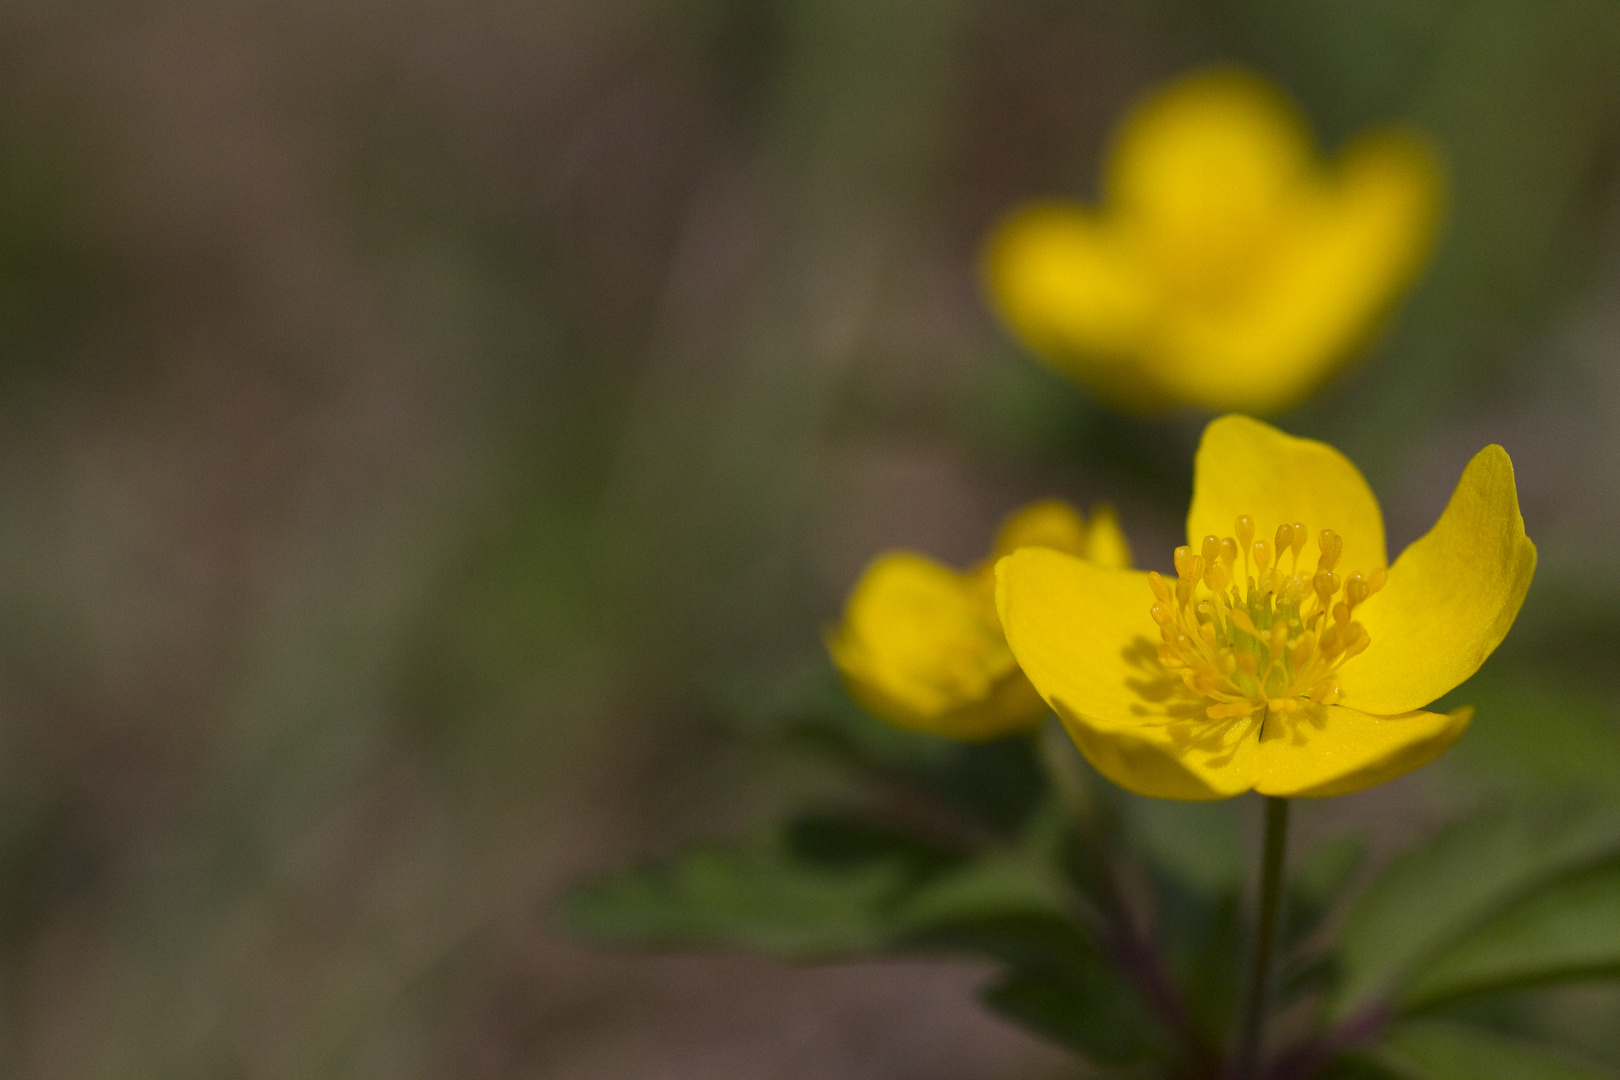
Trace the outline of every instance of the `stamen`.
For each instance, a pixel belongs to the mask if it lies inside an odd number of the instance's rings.
[[[1254,562],[1258,572],[1263,573],[1270,564],[1272,555],[1271,545],[1263,539],[1254,542],[1252,546]]]
[[[1171,591],[1169,585],[1161,575],[1155,571],[1150,571],[1148,575],[1150,587],[1160,602],[1168,604],[1171,599]]]
[[[1343,552],[1343,539],[1330,528],[1317,533],[1319,559],[1314,572],[1299,567],[1310,532],[1303,522],[1279,524],[1272,540],[1257,539],[1254,518],[1243,514],[1234,521],[1234,537],[1203,536],[1197,547],[1179,546],[1173,555],[1177,578],[1173,584],[1158,572],[1147,575],[1154,599],[1149,613],[1162,632],[1157,658],[1165,669],[1176,673],[1191,692],[1209,699],[1204,712],[1212,720],[1236,719],[1336,704],[1344,694],[1335,672],[1371,644],[1367,630],[1354,617],[1358,607],[1387,584],[1388,572],[1382,568],[1340,576],[1336,569]],[[1245,565],[1241,577],[1236,564],[1241,554]]]
[[[1342,553],[1343,542],[1341,537],[1331,529],[1323,529],[1319,535],[1318,541],[1320,553],[1319,564],[1319,570],[1333,571]]]

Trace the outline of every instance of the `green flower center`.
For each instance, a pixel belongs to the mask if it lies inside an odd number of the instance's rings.
[[[1174,559],[1178,577],[1173,584],[1157,573],[1148,574],[1155,599],[1150,612],[1162,631],[1157,655],[1165,668],[1176,671],[1190,690],[1210,701],[1205,713],[1212,719],[1234,719],[1257,713],[1288,713],[1309,703],[1332,705],[1343,696],[1336,672],[1371,643],[1367,630],[1353,618],[1356,608],[1385,585],[1388,573],[1382,568],[1341,578],[1336,569],[1343,547],[1342,537],[1329,528],[1318,534],[1319,557],[1315,571],[1308,574],[1299,567],[1309,533],[1303,523],[1280,524],[1272,541],[1256,540],[1252,516],[1237,517],[1234,537],[1205,536],[1199,553],[1186,545],[1176,549]]]

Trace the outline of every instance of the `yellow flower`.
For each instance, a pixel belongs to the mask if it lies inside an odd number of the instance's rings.
[[[1358,470],[1335,449],[1234,414],[1208,425],[1197,454],[1187,545],[1174,553],[1178,578],[1097,566],[1051,550],[1021,550],[998,563],[998,607],[1011,651],[1092,764],[1116,783],[1140,794],[1186,800],[1223,798],[1252,789],[1273,796],[1333,796],[1378,784],[1431,761],[1461,735],[1473,709],[1442,715],[1420,710],[1470,677],[1508,632],[1530,584],[1537,552],[1523,530],[1510,459],[1501,446],[1487,446],[1471,460],[1437,524],[1387,567],[1380,507]],[[1314,565],[1304,550],[1316,529]]]
[[[913,552],[890,552],[870,563],[850,596],[842,624],[828,638],[828,648],[852,695],[874,714],[908,729],[973,741],[997,738],[1035,725],[1047,707],[1020,672],[1003,636],[994,605],[994,565],[997,558],[1035,544],[1114,569],[1130,566],[1130,553],[1111,508],[1096,507],[1089,526],[1069,504],[1050,499],[1019,510],[1003,523],[990,559],[964,573]]]
[[[1280,92],[1253,75],[1232,69],[1187,75],[1144,100],[1128,115],[1109,152],[1101,210],[1061,201],[1019,208],[994,231],[986,248],[985,273],[993,307],[1032,352],[1126,407],[1151,408],[1179,404],[1267,413],[1298,402],[1370,333],[1374,322],[1425,261],[1438,221],[1444,185],[1436,155],[1417,137],[1391,130],[1367,133],[1351,143],[1330,169],[1319,159],[1304,118]]]

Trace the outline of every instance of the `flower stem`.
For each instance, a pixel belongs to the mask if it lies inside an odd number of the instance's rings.
[[[1118,970],[1128,978],[1179,1045],[1192,1077],[1215,1078],[1219,1069],[1219,1056],[1198,1028],[1154,940],[1139,926],[1127,897],[1117,857],[1098,820],[1083,774],[1076,768],[1073,746],[1061,729],[1049,724],[1040,737],[1040,751],[1049,775],[1072,816],[1078,836],[1093,861],[1098,878],[1100,913],[1107,926],[1100,928],[1105,952]]]
[[[1247,994],[1231,1074],[1233,1080],[1252,1080],[1256,1075],[1263,1040],[1269,995],[1271,966],[1281,900],[1288,827],[1288,799],[1267,796],[1265,806],[1265,826],[1259,914]]]

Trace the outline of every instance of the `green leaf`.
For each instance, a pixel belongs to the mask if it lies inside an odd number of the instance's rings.
[[[866,863],[853,868],[831,869],[796,860],[776,845],[753,850],[728,851],[707,847],[692,849],[666,866],[644,868],[575,889],[563,899],[562,916],[566,925],[576,933],[604,944],[667,947],[731,946],[790,960],[819,959],[879,952],[888,942],[890,926],[884,912],[901,890],[908,874],[896,860]]]
[[[1148,1016],[1133,991],[1122,985],[1116,973],[1099,962],[1074,965],[1061,973],[1035,968],[1017,969],[983,991],[985,1004],[1008,1018],[1102,1065],[1120,1066],[1163,1057],[1167,1054],[1165,1034]]]
[[[1331,1008],[1341,1018],[1396,990],[1426,960],[1535,886],[1592,865],[1620,851],[1620,814],[1611,809],[1556,814],[1519,808],[1500,811],[1446,830],[1431,843],[1394,861],[1352,910],[1340,939],[1338,956],[1341,978]]]
[[[898,780],[946,806],[971,823],[1006,837],[1014,835],[1045,796],[1046,782],[1031,738],[1022,735],[984,743],[967,743],[901,729],[866,713],[848,696],[830,662],[824,660],[790,678],[738,681],[723,696],[721,706],[747,732],[758,737],[798,741],[828,751],[858,770],[893,782]]]
[[[1373,1053],[1375,1060],[1406,1080],[1606,1080],[1603,1075],[1561,1060],[1538,1047],[1491,1032],[1449,1021],[1426,1020],[1403,1023]]]
[[[1620,865],[1610,864],[1576,875],[1529,894],[1457,940],[1425,966],[1401,994],[1400,1004],[1409,1010],[1425,1007],[1445,999],[1526,984],[1584,977],[1620,970]]]
[[[965,863],[933,879],[908,896],[895,913],[896,924],[909,933],[921,933],[932,927],[999,916],[1018,915],[1045,916],[1067,921],[1072,915],[1072,907],[1064,884],[1054,867],[1008,853],[994,852]]]
[[[985,1003],[1008,1018],[1103,1065],[1125,1064],[1164,1054],[1165,1036],[1131,985],[1105,959],[1058,869],[1049,862],[1017,851],[994,852],[938,876],[913,892],[895,912],[901,946],[911,950],[964,952],[995,957],[1010,969],[984,992]]]
[[[919,879],[937,874],[963,858],[961,853],[943,844],[932,842],[892,826],[874,821],[859,813],[841,810],[803,812],[789,821],[784,836],[788,852],[796,859],[829,869],[849,869],[876,862],[899,862]]]

